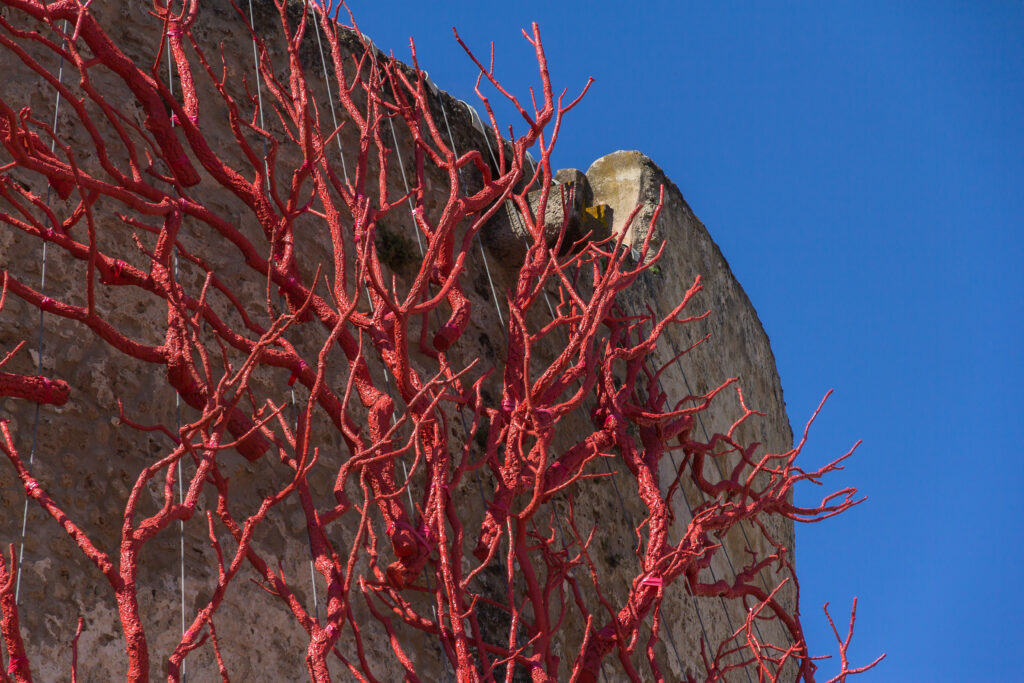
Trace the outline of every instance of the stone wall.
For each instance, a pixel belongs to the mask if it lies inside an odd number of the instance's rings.
[[[709,333],[711,337],[682,358],[663,378],[667,392],[675,397],[703,393],[731,377],[740,377],[748,405],[767,414],[742,428],[741,437],[779,453],[791,447],[792,437],[772,352],[757,315],[705,227],[696,218],[677,188],[651,160],[637,152],[615,152],[596,161],[585,174],[566,172],[559,177],[576,180],[586,206],[605,206],[600,223],[616,234],[635,205],[643,206],[627,235],[627,244],[638,245],[663,186],[666,200],[654,240],[667,243],[663,261],[625,295],[625,307],[642,312],[648,304],[663,314],[679,301],[698,273],[706,285],[691,310],[712,310],[708,318],[673,332],[656,357],[663,362]],[[42,371],[70,382],[73,397],[65,407],[42,407],[36,425],[35,407],[12,399],[0,401],[0,417],[10,419],[19,447],[46,488],[104,549],[115,552],[125,500],[139,470],[170,445],[160,434],[143,435],[118,424],[117,397],[137,420],[174,424],[176,400],[159,369],[120,355],[80,325],[44,316]],[[125,672],[124,642],[109,586],[49,516],[29,505],[20,602],[24,637],[38,680],[55,681],[69,678],[70,644],[79,614],[86,618],[78,670],[84,680],[115,680]],[[235,680],[293,680],[305,678],[306,635],[278,599],[250,586],[248,569],[219,611],[216,623],[227,666]],[[184,551],[185,608],[189,616],[208,599],[215,573],[203,514],[185,523],[182,550],[176,528],[148,545],[140,564],[145,624],[151,640],[152,679],[166,676],[165,660],[181,634],[179,562]],[[630,478],[617,476],[577,486],[577,519],[583,529],[601,521],[594,557],[601,565],[612,602],[620,602],[637,570],[632,524],[644,517],[641,504],[629,490]],[[664,622],[677,653],[659,650],[663,671],[672,679],[700,673],[700,638],[704,633],[716,644],[741,624],[745,609],[737,602],[690,597],[680,581],[669,589]],[[285,505],[264,525],[254,543],[270,557],[276,557],[303,603],[314,610],[304,519],[298,507]],[[228,2],[204,3],[194,35],[208,49],[223,40],[231,91],[239,93],[255,84],[246,25]],[[461,363],[476,358],[501,367],[503,334],[482,259],[466,275],[474,313],[469,329],[451,353]],[[94,3],[92,9],[130,57],[152,63],[160,30],[144,3]],[[97,307],[137,340],[159,345],[167,311],[145,300],[100,287]],[[13,109],[28,105],[40,119],[53,115],[53,90],[4,50],[0,59],[6,77],[0,95]],[[0,353],[27,339],[34,351],[21,354],[6,370],[34,373],[38,312],[10,296],[0,316]],[[265,494],[261,482],[281,476],[280,464],[249,461],[232,454],[224,458],[238,505],[256,506]],[[207,258],[243,297],[263,298],[266,283],[206,245],[199,225],[186,225],[182,242]],[[0,267],[33,284],[40,282],[40,244],[0,225]],[[497,220],[485,234],[494,289],[503,293],[514,280],[518,260],[506,233],[515,226]],[[0,542],[19,544],[24,493],[8,462],[0,462]],[[84,267],[52,248],[45,263],[48,295],[81,304]],[[439,91],[433,105],[449,121],[457,149],[488,149],[471,109]],[[402,678],[382,630],[357,603],[353,609],[368,621],[369,657],[382,681]],[[445,678],[437,645],[407,633],[406,647],[426,681]],[[209,205],[251,235],[258,234],[250,210],[224,192],[209,191]],[[729,556],[718,556],[710,571],[718,578],[732,579],[731,561],[743,559],[755,536],[744,529],[723,540]],[[707,434],[726,431],[740,411],[734,395],[726,393],[702,419]],[[416,259],[409,225],[397,221],[383,228],[395,245],[394,272]],[[57,118],[60,136],[88,161],[90,141],[65,110]],[[191,680],[212,680],[217,673],[211,649],[203,647],[187,659]],[[226,116],[212,104],[200,114],[209,139],[231,139]],[[566,624],[560,633],[563,665],[570,665],[581,640],[582,624]],[[101,245],[125,244],[132,234],[109,214],[99,228]],[[347,452],[337,435],[321,425],[318,445],[328,461]],[[312,36],[308,36],[301,54],[315,84],[323,72]],[[448,191],[444,177],[430,177],[428,210],[438,211]],[[326,253],[312,238],[301,246],[307,270],[324,260]],[[327,465],[311,474],[315,494],[328,496],[331,484]],[[569,419],[556,446],[572,443],[586,416]],[[276,18],[259,2],[254,23],[269,36]],[[267,390],[284,382],[286,374],[267,372],[256,383]],[[115,94],[124,90],[108,73],[96,73],[97,83]],[[302,348],[317,349],[324,333],[311,330],[309,339],[292,338]],[[341,130],[343,153],[353,153],[358,142],[350,129]],[[247,163],[236,148],[224,147],[225,158],[239,168]],[[141,124],[140,113],[125,96],[123,115]],[[792,547],[792,524],[779,524],[774,531]],[[690,515],[681,505],[676,514],[676,533],[683,531]],[[316,84],[313,94],[327,117],[327,92]],[[480,577],[496,591],[504,590],[500,573]],[[216,100],[209,82],[202,82],[203,103]],[[197,287],[199,276],[185,266],[182,278]],[[297,163],[283,146],[279,167]],[[612,681],[622,673],[611,660],[605,670]],[[272,56],[282,59],[282,46],[268,38]],[[687,491],[688,508],[700,503],[698,491]],[[568,513],[564,499],[551,505],[558,515]],[[397,193],[402,181],[395,173],[387,182]],[[348,680],[340,665],[333,670],[338,680]],[[44,195],[37,179],[23,179]],[[339,649],[351,655],[351,643],[339,643]],[[662,476],[674,476],[667,461]],[[765,575],[766,586],[779,578]],[[348,49],[358,50],[354,35]]]

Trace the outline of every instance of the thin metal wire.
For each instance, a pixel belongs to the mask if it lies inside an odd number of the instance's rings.
[[[186,628],[185,593],[185,546],[184,519],[179,521],[180,571],[179,586],[182,635],[184,635]],[[182,460],[180,457],[177,463],[177,478],[179,503],[184,503],[183,483]],[[176,429],[180,436],[182,420],[181,397],[176,391],[175,396],[176,418]],[[174,278],[177,283],[178,276],[178,258],[177,249],[172,254]],[[183,659],[181,664],[182,680],[186,681],[186,660]]]
[[[620,507],[624,517],[630,525],[634,529],[631,518],[624,505],[623,499],[617,485],[613,477],[613,482],[617,495]],[[687,589],[693,600],[696,612],[706,641],[710,644],[703,622],[695,595]],[[723,597],[719,596],[719,600],[721,604],[730,632],[734,632],[731,617]],[[675,653],[679,665],[682,670],[682,664],[680,656],[670,629],[666,629],[666,634]],[[726,546],[722,543],[722,549],[726,556],[727,561],[735,577],[735,570]],[[677,469],[674,455],[670,450],[669,454],[674,470]],[[693,516],[691,507],[684,494],[683,498],[691,517]],[[545,291],[545,298],[552,316],[554,318],[554,313]],[[493,162],[497,164],[493,151],[490,147],[489,138],[488,141],[488,146]],[[714,571],[713,567],[709,566],[713,581],[717,582],[717,578]],[[675,346],[670,337],[677,363],[679,362],[678,354],[675,350]],[[751,680],[749,670],[744,669],[748,680]],[[513,219],[512,214],[506,203],[506,208],[509,212],[510,221]],[[758,631],[758,636],[761,637],[760,630],[755,621],[755,627]],[[700,421],[703,429],[703,419],[698,415]],[[692,393],[687,382],[687,389],[688,393]],[[609,472],[611,472],[610,465],[606,462]],[[707,432],[705,427],[705,438],[707,438]],[[661,381],[659,377],[659,388],[661,385]],[[686,379],[685,374],[683,374],[684,382]],[[525,230],[525,223],[521,227]],[[721,478],[721,471],[719,468],[719,474]],[[717,461],[715,467],[719,467]],[[525,234],[523,237],[525,243]],[[649,289],[650,285],[646,283]],[[653,299],[653,290],[651,293]],[[563,544],[564,542],[564,533],[563,535]],[[534,173],[536,168],[534,165]],[[680,371],[682,371],[681,364]]]
[[[263,154],[264,176],[266,192],[270,193],[270,182],[267,140],[265,136],[266,129],[262,93],[262,77],[260,68],[254,21],[253,1],[248,0],[250,31],[253,53],[253,61],[256,74],[258,111],[263,147]],[[317,594],[317,586],[312,544],[310,545],[310,567],[312,594],[315,618],[319,623],[319,604]],[[297,427],[298,419],[295,392],[292,386],[290,394],[293,416],[293,424]]]
[[[501,326],[504,331],[505,323],[501,311],[495,287],[480,234],[478,231],[475,238],[480,251],[489,285],[496,312]],[[457,158],[460,156],[452,134],[443,97],[439,95],[438,99],[440,103],[444,121],[452,149]],[[457,173],[460,186],[462,182],[462,169],[458,169]]]
[[[478,233],[476,237],[481,253],[490,288],[495,309],[504,330],[504,322],[490,270],[488,260]],[[389,119],[393,142],[394,142],[402,176],[403,185],[407,195],[409,192],[409,187],[405,171],[404,163],[400,154],[397,153],[398,145],[397,137],[394,126],[393,119]],[[449,139],[452,146],[452,150],[458,157],[458,151],[455,143],[444,103],[443,97],[439,97],[442,113]],[[566,548],[565,535],[559,516],[555,515],[564,548]],[[415,224],[415,216],[414,219],[414,229],[416,233],[418,245],[422,256],[424,251],[418,228]],[[469,433],[462,407],[460,405],[459,410],[465,432]],[[545,290],[545,298],[551,315],[554,316],[554,310]],[[496,164],[493,151],[490,145],[489,139],[484,134],[492,160]],[[332,115],[335,126],[337,129],[337,120],[334,110],[332,97],[331,103]],[[604,662],[600,669],[602,680],[607,680],[604,668]],[[323,54],[321,45],[321,57],[326,79],[326,65],[323,61]],[[461,169],[457,172],[460,186],[462,181]],[[390,394],[390,384],[386,371],[385,378]],[[411,490],[407,489],[410,501],[410,506],[412,505]],[[437,619],[436,610],[432,604],[433,616]],[[481,499],[485,502],[482,488],[480,488]],[[411,197],[407,198],[412,210]],[[318,29],[318,45],[320,45],[319,34],[319,26]],[[341,149],[341,145],[339,140],[339,152]],[[509,216],[512,221],[512,215],[510,211]],[[570,568],[570,576],[574,575]],[[703,620],[701,619],[702,630],[703,628]],[[406,480],[409,474],[406,471]],[[427,579],[429,584],[430,579],[428,575]],[[509,208],[506,204],[506,209],[508,212]],[[403,468],[405,468],[405,464],[403,460]],[[478,486],[481,485],[478,478]],[[447,672],[447,665],[444,670]],[[346,173],[346,183],[347,181],[347,171]],[[447,664],[447,659],[443,661]],[[672,647],[675,649],[674,642]],[[676,653],[678,659],[678,651]]]
[[[482,257],[490,284],[496,311],[502,323],[503,332],[508,333],[505,328],[497,298],[494,294],[494,286],[490,274],[486,253],[481,242],[479,242]],[[568,548],[563,526],[559,515],[555,513],[554,517],[558,526],[559,532],[563,547],[563,551],[567,552]],[[455,146],[444,105],[442,98],[441,101],[442,111],[449,136],[453,149],[458,157],[458,152]],[[488,137],[486,131],[483,134],[493,163],[497,168],[497,159],[496,159]],[[510,202],[506,201],[505,208],[510,221],[510,225],[515,231],[515,226],[511,224],[515,220],[514,213],[510,207]],[[555,313],[547,294],[546,290],[543,290],[544,296],[550,314],[553,319],[555,318]],[[599,671],[601,675],[602,680],[606,681],[605,662],[602,660]],[[524,244],[526,244],[525,229],[525,222],[520,226],[524,229],[520,234]],[[575,580],[573,568],[570,567],[568,572],[570,577]],[[618,494],[618,488],[616,483],[616,491]],[[537,169],[534,166],[533,173]],[[620,496],[620,506],[621,504],[621,494]],[[479,232],[477,235],[479,241]]]
[[[681,363],[681,357],[676,344],[672,336],[670,328],[666,326],[665,331],[678,369],[686,387],[688,395],[692,395],[693,391]],[[655,314],[661,318],[660,308],[653,288],[647,278],[642,278],[650,294]],[[719,537],[719,541],[731,572],[734,578],[738,575],[724,540]],[[705,439],[709,441],[709,434],[701,413],[696,414]],[[752,546],[742,522],[738,525],[747,547]],[[718,460],[712,459],[720,481],[725,478]],[[763,573],[758,573],[765,592],[771,593]],[[758,622],[754,621],[754,627],[759,639],[764,640]],[[712,575],[712,580],[718,582],[713,568],[710,564],[708,568]],[[677,469],[674,456],[670,451],[670,457],[674,470]],[[661,381],[660,376],[658,380],[661,389]],[[724,598],[719,598],[724,602]],[[692,518],[692,509],[690,513]],[[687,508],[689,504],[687,500]]]
[[[624,501],[615,478],[613,476],[612,480],[622,514],[624,518],[637,535],[642,544],[642,538],[636,528],[633,524],[631,516],[628,512],[624,504]],[[691,596],[701,629],[707,643],[711,644],[701,615],[696,596],[692,594],[687,586],[687,591]],[[672,635],[670,628],[666,628],[665,631],[676,658],[680,670],[684,669],[679,652]],[[727,609],[725,607],[724,600],[722,600],[722,605],[726,618],[729,623],[730,631],[732,630],[731,623]],[[556,317],[548,299],[546,291],[545,292],[545,296],[552,318]],[[490,147],[489,140],[488,141],[488,147],[491,154],[492,160],[495,164],[498,164]],[[563,541],[563,547],[565,543],[564,538],[564,532],[561,532],[561,523],[556,515],[556,520],[558,521]],[[532,173],[536,174],[536,166],[532,162],[532,158],[530,158],[532,169]],[[611,474],[612,472],[609,462],[605,461],[606,467]],[[508,207],[508,203],[506,203],[506,209],[509,210],[510,221],[512,218],[512,214]],[[525,222],[520,226],[523,228],[523,232],[525,233]],[[524,233],[523,239],[525,244],[525,234]],[[687,506],[689,510],[689,504],[687,501]],[[692,509],[690,515],[692,516]],[[749,671],[747,675],[749,677]]]
[[[497,296],[487,257],[478,233],[477,238],[496,312],[504,330],[504,322]],[[404,191],[409,195],[409,187],[404,162],[401,155],[397,150],[399,146],[393,118],[389,118],[389,126],[391,130],[392,139],[395,146],[400,168]],[[451,129],[443,97],[439,97],[442,113],[452,150],[458,157],[458,152]],[[319,25],[316,26],[318,45],[320,51],[321,61],[324,73],[325,85],[327,82],[327,75],[326,62],[323,51]],[[415,216],[413,213],[413,228],[417,239],[417,243],[422,257],[425,253],[419,229],[415,222]],[[348,183],[347,170],[344,165],[344,159],[340,137],[335,136],[342,159],[343,172]],[[333,122],[336,130],[338,126],[336,112],[333,101],[333,95],[329,99]],[[625,517],[629,520],[628,513],[625,509],[617,484],[613,481],[619,499],[620,507]],[[560,519],[557,515],[555,517],[558,525],[564,548],[566,547],[564,530]],[[485,132],[484,136],[493,164],[497,164],[489,139]],[[670,632],[666,630],[678,662],[682,666],[678,651]],[[554,309],[545,290],[544,297],[551,316],[555,316]],[[707,638],[703,620],[696,605],[696,598],[694,602],[702,630]],[[384,375],[388,393],[391,393],[389,377],[385,369]],[[468,435],[468,428],[460,405],[460,413],[465,431]],[[411,509],[414,509],[412,500],[411,489],[407,488],[407,492]],[[515,220],[510,207],[506,204],[506,208],[511,222]],[[408,472],[404,460],[402,460],[403,470],[406,480],[408,480]],[[406,196],[411,214],[413,209],[411,196]],[[600,671],[603,679],[606,679],[603,661]],[[371,53],[371,59],[376,67],[376,57]],[[460,186],[462,180],[461,168],[458,172]],[[432,604],[433,616],[437,619],[436,609]],[[480,487],[480,495],[483,500],[483,491]],[[520,227],[525,228],[525,224]],[[478,478],[478,488],[480,483]],[[443,661],[447,664],[447,659]],[[525,235],[523,237],[525,243]],[[632,524],[630,520],[631,529]]]
[[[666,327],[671,349],[689,395],[693,393],[681,364],[679,353],[668,328]],[[724,597],[719,596],[719,600],[726,618],[730,634],[735,632],[729,612],[726,605]],[[655,313],[660,319],[660,314],[655,293],[646,278],[641,277],[647,288],[654,306]],[[721,548],[734,577],[736,573],[727,546],[720,538]],[[693,512],[684,490],[682,497],[691,518],[693,518]],[[678,467],[674,453],[670,450],[669,455],[674,471],[678,471]],[[708,569],[714,582],[718,581],[716,573],[713,566],[709,564]],[[707,431],[704,426],[702,417],[698,412],[698,420],[702,427],[706,439],[708,438]],[[659,389],[665,393],[660,376],[657,378]],[[752,681],[749,669],[745,667],[744,671],[748,680]],[[755,621],[754,626],[758,633],[758,637],[762,638],[759,626]],[[716,468],[722,477],[720,466],[715,461]],[[704,496],[703,491],[700,496]]]
[[[425,257],[425,251],[420,233],[420,229],[417,223],[404,165],[399,148],[393,117],[388,117],[392,137],[395,147],[395,155],[398,159],[404,188],[407,195],[407,200],[413,224],[413,230],[417,240],[417,244],[421,255],[421,259]],[[411,489],[408,484],[409,476],[406,462],[404,457],[401,462],[406,483],[406,491],[408,496],[411,514],[415,512]],[[441,656],[444,671],[443,680],[447,680],[449,675],[449,663],[446,656]],[[431,605],[432,615],[435,621],[440,625],[436,606],[432,601]],[[432,593],[432,583],[429,572],[425,572],[425,576],[429,593]],[[436,308],[434,308],[435,317],[440,324],[439,314]],[[375,56],[371,51],[371,58],[377,68]],[[385,368],[384,374],[387,382],[387,369]],[[388,383],[388,389],[390,394],[390,387]],[[463,417],[463,425],[465,421]]]
[[[510,228],[519,235],[525,246],[529,249],[529,244],[526,237],[528,230],[524,219],[518,215],[511,200],[506,200],[504,205],[510,224]],[[555,310],[551,303],[547,290],[543,288],[542,292],[550,315],[553,320],[556,316]],[[485,131],[484,136],[493,165],[497,168],[498,162],[491,145],[489,138]],[[531,173],[535,173],[536,167],[533,163],[532,157],[527,153],[527,157],[533,167]],[[480,250],[483,252],[482,245]]]
[[[255,33],[253,5],[252,0],[248,0],[251,35],[254,67],[256,73],[257,85],[258,109],[261,131],[266,132],[262,94],[262,78],[259,67],[258,51]],[[263,160],[265,177],[267,192],[270,192],[269,181],[269,167],[267,159],[267,141],[265,136],[261,135],[263,143],[264,155]]]
[[[332,121],[337,132],[338,122],[335,105],[328,78],[326,61],[323,50],[319,24],[315,17],[315,10],[311,7],[314,14],[314,24],[316,28],[317,42],[321,60],[325,85],[332,116]],[[335,135],[346,185],[349,181],[340,135]],[[440,658],[444,668],[444,677],[446,681],[449,675],[447,657],[442,654]],[[411,487],[406,488],[411,514],[415,511],[415,507],[412,496]],[[387,393],[393,397],[391,390],[389,375],[385,366],[384,375]],[[404,477],[408,482],[408,470],[404,459],[402,463]],[[434,620],[438,621],[436,606],[432,604],[431,607]],[[427,573],[428,592],[432,592],[430,577]],[[368,286],[366,290],[367,300],[372,303]],[[403,181],[405,184],[404,166],[402,164]],[[420,244],[421,257],[423,253],[422,243]],[[392,135],[395,136],[394,128],[392,123]],[[406,193],[409,187],[406,183]],[[417,231],[417,237],[419,242],[419,236]]]
[[[642,545],[642,537],[633,522],[632,517],[626,508],[616,478],[612,476],[612,482],[623,517],[635,534]],[[681,671],[684,669],[679,652],[669,627],[665,631],[676,658],[677,664]],[[710,643],[695,596],[691,595],[700,625],[706,641]],[[553,319],[555,318],[555,314],[545,290],[545,298],[550,312]],[[532,157],[528,157],[531,163],[532,168],[531,173],[536,175],[536,166],[533,162]],[[606,468],[611,475],[612,473],[611,465],[605,459]],[[564,536],[562,532],[563,546],[565,545]],[[603,662],[602,660],[602,675],[604,675]],[[556,516],[557,518],[561,532],[561,523]],[[525,223],[523,226],[525,231]],[[525,240],[525,234],[523,238]]]
[[[350,183],[347,171],[336,111],[333,94],[327,74],[327,65],[322,45],[320,23],[316,20],[315,13],[315,3],[310,3],[310,9],[313,14],[318,47],[320,56],[325,87],[327,91],[331,114],[335,132],[335,140],[337,144],[339,155],[346,184]]]
[[[15,606],[19,602],[24,550],[27,527],[27,518],[29,502],[29,498],[26,493],[23,511],[18,557],[18,566],[15,585]],[[34,412],[32,438],[27,469],[30,473],[34,462],[34,456],[38,443],[38,429],[40,417],[40,404],[36,402]],[[42,368],[44,333],[44,311],[40,307],[39,314],[37,349],[37,374],[42,375]],[[58,88],[55,100],[55,105],[52,130],[54,134],[50,147],[51,156],[55,152],[56,138],[61,97],[61,93]],[[47,257],[47,241],[43,240],[41,257],[40,294],[45,294]],[[62,84],[64,57],[61,53],[58,72],[58,84]],[[65,35],[62,39],[62,53],[67,41],[66,34],[68,23],[65,19],[62,26],[62,31]],[[46,203],[48,206],[51,196],[51,186],[47,186]]]
[[[179,524],[179,551],[180,563],[179,586],[181,631],[183,636],[186,631],[185,584],[185,548],[184,519],[180,519]],[[176,467],[179,505],[184,502],[182,461],[179,457]],[[167,62],[169,93],[174,96],[174,73],[171,52],[168,48],[167,53]],[[179,435],[181,428],[181,399],[180,394],[175,392],[176,428]],[[172,253],[172,265],[174,281],[178,282],[178,255],[176,247]],[[187,681],[186,667],[187,661],[183,660],[181,664],[182,680]],[[176,124],[172,117],[171,124],[173,129]]]
[[[314,617],[319,624],[319,603],[318,599],[316,575],[312,547],[311,545],[310,550],[311,555],[309,565],[311,578],[312,596],[314,607]],[[298,413],[296,395],[293,386],[290,389],[290,396],[293,419],[293,428],[295,431],[296,438],[298,438]]]
[[[401,153],[398,150],[398,143],[395,129],[393,116],[389,116],[388,119],[392,137],[395,147],[395,155],[399,162],[403,184],[407,196],[406,198],[413,221],[413,229],[417,240],[417,244],[422,258],[425,252],[420,233],[420,230],[415,217],[414,208],[411,195],[409,195],[409,187],[406,175],[404,163]]]
[[[670,328],[666,327],[666,332],[672,352],[686,387],[689,395],[693,393],[687,377],[682,367],[681,360],[677,347],[671,333]],[[701,412],[697,415],[705,440],[709,440],[709,434],[705,424]],[[719,477],[720,481],[725,478],[718,460],[714,458],[713,462]],[[648,283],[648,288],[652,295],[652,301],[654,305],[656,314],[660,315],[657,299],[653,295],[653,291]],[[750,542],[744,526],[740,523],[739,527],[744,538],[745,543],[749,546]],[[763,574],[759,574],[763,587],[766,591],[770,592]],[[731,559],[729,561],[730,567],[735,575],[735,572]]]

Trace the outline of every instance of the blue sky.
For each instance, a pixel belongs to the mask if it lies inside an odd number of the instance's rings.
[[[1017,655],[1024,633],[1019,614],[1024,595],[1020,560],[1024,432],[1019,414],[1024,244],[1024,2],[812,3],[574,2],[494,6],[482,2],[400,3],[352,2],[357,21],[380,47],[406,59],[409,35],[416,38],[421,64],[442,88],[471,101],[474,69],[451,36],[452,25],[483,55],[496,42],[498,75],[521,96],[536,79],[535,63],[518,30],[538,20],[556,85],[576,91],[593,75],[593,90],[565,124],[554,162],[586,169],[593,160],[616,149],[639,149],[654,158],[677,184],[719,245],[756,307],[773,344],[793,425],[798,431],[828,388],[837,390],[814,430],[806,455],[808,464],[823,464],[863,438],[856,458],[829,486],[856,485],[870,500],[840,518],[796,531],[804,624],[814,653],[835,652],[820,605],[829,600],[843,624],[853,595],[860,597],[853,663],[865,663],[884,650],[889,656],[865,681],[1024,680]],[[507,109],[499,115],[508,124],[516,119]],[[806,503],[820,492],[799,491]]]

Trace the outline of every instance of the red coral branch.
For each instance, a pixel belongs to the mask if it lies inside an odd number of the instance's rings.
[[[52,380],[44,376],[33,376],[19,375],[0,371],[0,396],[8,396],[43,404],[48,404],[60,406],[66,403],[70,394],[70,387],[65,381],[57,379]]]
[[[886,655],[882,654],[869,664],[860,667],[850,668],[847,653],[853,634],[857,605],[857,598],[855,597],[852,604],[847,635],[845,639],[841,638],[828,610],[828,602],[823,606],[823,610],[838,642],[841,667],[840,672],[834,677],[826,683],[845,683],[847,676],[865,672],[873,668],[883,660]]]
[[[481,75],[527,122],[524,135],[503,140],[489,101],[480,94],[490,122],[477,146],[496,147],[493,167],[479,149],[460,150],[441,127],[452,101],[434,93],[412,50],[412,69],[380,53],[353,27],[342,27],[318,9],[280,0],[259,10],[260,24],[236,5],[256,53],[254,68],[222,47],[219,66],[196,30],[198,2],[153,3],[154,61],[144,68],[116,43],[98,8],[72,0],[3,0],[0,50],[60,95],[75,144],[64,141],[42,115],[0,99],[0,228],[20,243],[44,242],[81,275],[74,286],[49,295],[28,284],[24,263],[8,263],[0,305],[7,293],[162,374],[184,405],[185,423],[172,430],[117,397],[121,425],[168,436],[169,450],[145,459],[124,504],[115,553],[88,534],[24,464],[5,421],[0,445],[25,489],[98,569],[112,589],[126,642],[128,680],[147,680],[156,669],[141,615],[147,597],[138,584],[147,543],[193,517],[204,500],[217,503],[206,515],[211,580],[165,665],[169,681],[180,680],[187,656],[209,641],[222,680],[229,670],[214,622],[229,592],[249,588],[237,578],[249,568],[306,633],[305,664],[312,681],[327,681],[338,661],[355,680],[376,681],[385,669],[418,681],[426,649],[410,647],[410,636],[428,637],[459,680],[596,680],[612,655],[631,680],[664,679],[665,604],[671,592],[743,602],[746,621],[721,643],[702,643],[708,680],[745,668],[764,680],[813,679],[814,667],[793,602],[781,597],[795,576],[791,549],[773,538],[774,520],[817,522],[857,504],[853,488],[830,494],[812,508],[792,504],[795,484],[819,481],[851,454],[810,473],[796,463],[805,440],[787,453],[762,455],[738,438],[740,425],[757,414],[745,406],[729,432],[699,439],[694,424],[736,381],[730,380],[701,396],[678,397],[661,385],[668,364],[655,365],[654,353],[671,329],[710,315],[690,310],[700,277],[667,315],[622,310],[622,294],[661,259],[666,244],[654,248],[660,201],[633,256],[624,230],[601,242],[567,235],[571,197],[554,187],[550,159],[565,117],[582,99],[555,93],[537,25],[524,35],[535,51],[541,86],[524,104],[468,49]],[[467,288],[478,234],[503,211],[512,211],[527,230],[526,252],[506,291],[507,321],[500,358],[462,361],[474,298]],[[591,549],[606,528],[580,529],[576,499],[610,479],[630,482],[625,494],[642,512],[629,581],[619,591]],[[304,604],[282,564],[256,547],[256,534],[287,503],[302,513],[311,564],[327,595],[315,610]],[[16,681],[29,677],[11,585],[11,571],[0,558],[0,622]],[[0,372],[0,395],[64,406],[71,392],[66,380]],[[305,66],[311,31],[324,38],[328,85],[343,120],[326,126]],[[745,524],[765,552],[741,560],[731,580],[708,580],[707,567],[724,552],[720,539]],[[225,466],[234,451],[258,465],[259,504],[248,510],[231,492]],[[331,468],[331,494],[325,502],[309,479],[314,468]],[[552,237],[547,202],[561,202],[565,221]],[[400,260],[403,224],[422,251]],[[846,664],[850,636],[840,643],[841,677],[869,669]],[[389,663],[366,647],[371,638],[392,650]],[[324,433],[333,430],[345,451],[328,454]],[[568,504],[568,544],[554,506]],[[140,330],[131,310],[157,311]],[[673,524],[683,504],[693,509],[688,525]],[[48,65],[57,60],[74,75],[61,80]],[[81,620],[73,644],[72,677],[76,677]],[[761,637],[763,624],[774,624],[782,641]],[[761,582],[772,570],[782,577],[773,588]],[[225,137],[209,133],[218,118]]]
[[[22,639],[15,594],[15,578],[18,573],[18,565],[13,544],[8,547],[9,564],[0,552],[0,629],[7,649],[8,661],[0,675],[4,681],[9,681],[11,676],[19,683],[30,683],[32,679],[29,663]]]

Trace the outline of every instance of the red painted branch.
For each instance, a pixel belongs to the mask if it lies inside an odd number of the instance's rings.
[[[67,402],[70,394],[70,387],[65,381],[58,379],[51,379],[44,376],[31,376],[0,372],[0,396],[8,396],[23,399],[37,403],[61,406]]]

